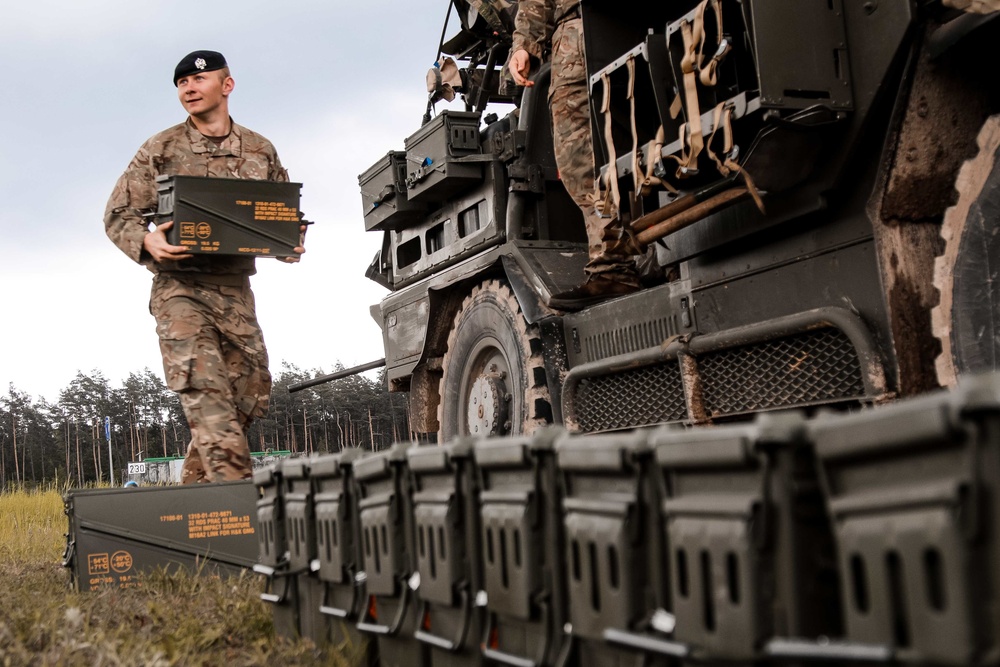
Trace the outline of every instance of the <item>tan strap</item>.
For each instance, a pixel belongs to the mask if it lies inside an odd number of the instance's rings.
[[[749,194],[760,212],[764,212],[764,205],[760,194],[749,173],[738,164],[731,156],[733,146],[732,123],[732,116],[733,108],[731,104],[723,102],[716,106],[713,113],[713,129],[706,146],[706,151],[715,164],[721,175],[726,177],[733,173],[737,173],[745,183]],[[721,125],[723,132],[723,146],[721,159],[712,149],[712,144]]]
[[[613,139],[612,124],[610,109],[610,103],[611,87],[608,73],[606,71],[601,73],[601,79],[603,91],[602,104],[600,110],[604,117],[604,132],[609,161],[607,171],[604,177],[606,188],[606,194],[601,198],[599,179],[595,179],[597,200],[604,203],[597,203],[599,213],[605,217],[617,217],[620,203],[620,196],[616,161],[617,157]]]
[[[708,63],[703,65],[704,56],[702,51],[704,44],[704,34],[700,43],[698,57],[699,81],[706,87],[717,85],[717,67],[731,48],[728,42],[723,36],[723,20],[721,4],[721,0],[710,0],[712,8],[716,18],[717,36],[716,51]]]
[[[675,194],[679,191],[669,181],[662,179],[654,175],[655,166],[661,159],[661,153],[665,138],[665,131],[662,124],[658,129],[654,138],[647,145],[647,163],[645,172],[641,182],[637,187],[637,192],[643,196],[647,196],[652,192],[654,187],[660,186]]]
[[[725,177],[729,175],[731,171],[725,162],[717,156],[713,148],[715,138],[721,125],[723,126],[723,142],[722,155],[726,159],[732,150],[732,140],[731,121],[732,109],[729,104],[722,102],[717,105],[713,112],[713,125],[712,132],[706,144],[706,152],[715,164],[721,175]]]
[[[634,187],[634,191],[638,194],[642,188],[642,170],[640,164],[640,157],[638,149],[638,138],[636,116],[636,105],[634,92],[635,80],[635,59],[633,55],[630,55],[626,63],[628,75],[627,98],[629,102],[630,112],[630,126],[632,142],[631,152],[632,158],[632,171]]]
[[[685,21],[680,25],[685,54],[681,62],[686,112],[686,123],[682,124],[680,130],[682,149],[682,155],[676,174],[677,178],[687,178],[692,172],[697,173],[697,161],[704,145],[704,140],[702,135],[697,85],[700,47],[704,40],[704,11],[709,0],[703,0],[696,9],[693,20]]]

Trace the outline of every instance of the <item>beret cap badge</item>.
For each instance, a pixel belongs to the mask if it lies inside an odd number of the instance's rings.
[[[197,73],[202,73],[220,70],[228,66],[225,57],[219,52],[207,50],[197,50],[186,55],[177,65],[174,71],[173,83],[176,85],[179,79]]]

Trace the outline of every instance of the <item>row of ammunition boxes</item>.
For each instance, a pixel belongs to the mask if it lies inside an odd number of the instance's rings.
[[[1000,376],[987,376],[944,392],[852,414],[771,413],[748,424],[698,428],[664,427],[626,433],[574,436],[555,426],[528,437],[462,440],[443,446],[396,445],[379,453],[350,452],[288,461],[257,473],[260,570],[267,575],[266,600],[272,602],[276,627],[284,634],[310,636],[321,646],[367,641],[382,665],[617,665],[677,663],[898,662],[943,665],[995,664],[1000,646],[1000,583],[996,576],[1000,557]]]
[[[422,219],[435,206],[483,179],[483,164],[479,132],[480,114],[468,112],[444,111],[432,119],[419,130],[404,141],[405,151],[392,151],[359,176],[366,231],[398,230]]]

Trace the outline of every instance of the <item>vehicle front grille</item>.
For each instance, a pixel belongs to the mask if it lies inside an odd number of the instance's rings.
[[[775,408],[819,403],[864,395],[864,385],[858,356],[848,337],[837,328],[824,328],[753,345],[726,349],[698,357],[699,373],[702,379],[704,405],[710,416],[729,415]]]
[[[686,418],[686,409],[679,365],[675,363],[648,366],[607,375],[582,379],[576,397],[577,412],[581,432],[597,432],[653,424],[680,421]]]
[[[694,413],[715,417],[744,414],[758,411],[866,398],[866,388],[858,353],[848,336],[838,328],[828,326],[752,344],[700,351],[694,358],[689,381],[701,382],[701,402]],[[608,367],[607,375],[591,372],[565,389],[564,404],[569,408],[564,416],[581,432],[596,432],[690,420],[679,362],[675,357],[622,371],[621,358]]]

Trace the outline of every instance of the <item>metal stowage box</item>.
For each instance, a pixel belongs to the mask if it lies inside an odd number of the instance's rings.
[[[157,179],[158,200],[156,223],[160,224],[173,220],[174,224],[167,232],[167,239],[172,244],[185,246],[191,253],[237,256],[296,257],[294,249],[299,245],[301,216],[299,208],[301,184],[295,183],[186,176],[162,176]]]
[[[421,219],[427,210],[425,205],[409,200],[406,186],[407,170],[406,153],[401,151],[391,151],[358,177],[363,206],[363,213],[366,231],[380,230],[398,230]]]
[[[125,588],[141,585],[142,573],[162,568],[170,570],[185,569],[193,573],[239,572],[254,565],[258,558],[257,517],[254,509],[258,491],[250,481],[211,484],[123,489],[71,490],[64,496],[69,527],[64,565],[69,568],[77,588],[82,591],[111,587]]]
[[[409,200],[424,202],[442,202],[477,182],[483,179],[483,162],[476,159],[481,152],[479,134],[479,113],[444,111],[405,140],[407,167],[406,182]]]

